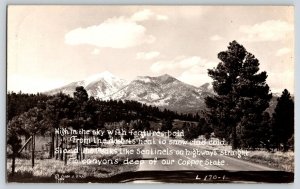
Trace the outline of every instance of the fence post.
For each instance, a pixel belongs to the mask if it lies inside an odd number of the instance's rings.
[[[32,137],[32,169],[34,167],[34,163],[36,162],[34,162],[35,154],[35,134],[33,134]]]

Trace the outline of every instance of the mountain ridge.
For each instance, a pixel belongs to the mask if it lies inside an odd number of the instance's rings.
[[[130,82],[115,76],[107,71],[93,75],[83,80],[72,82],[62,87],[47,91],[45,94],[53,95],[61,92],[73,96],[76,87],[80,86],[84,86],[90,96],[104,100],[133,100],[141,103],[158,107],[162,109],[166,108],[167,109],[183,113],[195,113],[205,109],[205,97],[214,94],[212,83],[205,83],[197,87],[183,82],[168,74],[164,74],[156,77],[150,76],[138,76]],[[270,102],[270,106],[267,111],[272,113],[277,103],[277,98],[281,95],[273,92],[273,97]]]
[[[197,112],[204,108],[204,97],[212,93],[204,87],[196,87],[183,82],[168,74],[164,74],[156,77],[146,76],[138,76],[130,82],[121,79],[106,71],[106,72],[93,75],[84,80],[73,82],[62,87],[45,92],[47,94],[52,95],[61,92],[73,96],[76,87],[80,86],[84,86],[89,95],[104,100],[112,99],[117,100],[134,100],[149,105],[157,106],[161,108],[166,108],[174,111],[183,112]]]

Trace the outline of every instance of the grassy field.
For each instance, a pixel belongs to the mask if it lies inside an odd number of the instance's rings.
[[[250,151],[249,156],[247,156],[243,159],[253,162],[258,163],[263,165],[267,165],[269,166],[283,171],[294,172],[294,152],[288,151],[290,152],[283,152],[277,151],[277,152],[257,151]]]
[[[142,158],[141,155],[133,154],[128,155],[116,153],[112,154],[108,154],[104,155],[100,154],[87,154],[84,160],[91,159],[104,160],[104,159],[113,161],[117,159],[119,163],[115,164],[100,164],[92,162],[88,164],[78,161],[80,162],[73,163],[70,160],[66,166],[63,161],[52,159],[39,159],[35,160],[35,164],[34,168],[32,168],[30,159],[16,159],[16,173],[12,178],[11,174],[11,159],[8,159],[7,164],[7,173],[9,182],[56,182],[55,177],[57,175],[62,175],[67,178],[66,182],[85,182],[85,178],[91,178],[98,179],[110,177],[117,174],[130,171],[135,171],[138,169],[138,165],[134,165],[124,164],[123,161],[128,158],[130,160],[137,160]],[[141,146],[127,145],[122,148],[132,149],[141,148]]]

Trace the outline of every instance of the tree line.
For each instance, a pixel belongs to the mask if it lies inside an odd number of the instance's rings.
[[[89,97],[87,92],[81,85],[75,89],[73,97],[62,93],[51,96],[44,94],[28,94],[11,92],[7,94],[7,143],[11,150],[11,156],[13,159],[13,164],[12,168],[14,171],[15,159],[19,154],[22,144],[21,137],[25,137],[26,142],[29,138],[32,143],[32,164],[34,167],[34,148],[35,136],[40,135],[45,136],[46,134],[51,137],[49,152],[49,158],[66,159],[61,155],[55,154],[55,149],[59,147],[59,143],[65,147],[64,137],[55,134],[55,130],[62,128],[71,128],[76,130],[83,129],[107,129],[103,126],[107,123],[123,122],[127,129],[132,128],[138,130],[150,129],[149,121],[171,120],[178,119],[189,121],[198,119],[199,114],[180,114],[166,109],[162,110],[157,107],[145,105],[135,101],[110,100],[104,101],[93,97]],[[82,151],[80,144],[77,144],[77,148]],[[109,139],[106,134],[103,139]],[[82,153],[79,153],[79,159],[81,159]],[[125,138],[132,138],[132,136],[125,136]],[[83,135],[78,137],[85,137]]]

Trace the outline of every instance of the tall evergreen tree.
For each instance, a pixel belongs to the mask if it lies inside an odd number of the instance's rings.
[[[76,106],[75,108],[76,112],[74,116],[73,123],[72,123],[74,128],[78,130],[81,129],[88,129],[91,122],[92,122],[92,118],[90,116],[88,112],[88,101],[89,99],[87,91],[85,90],[83,86],[78,86],[80,87],[76,87],[74,94],[74,99]],[[78,150],[77,159],[81,160],[83,158],[84,160],[85,156],[83,152],[84,150],[84,145],[81,143],[77,142],[77,148]],[[80,135],[78,135],[78,138],[81,138],[81,136],[84,140],[84,134]]]
[[[289,138],[290,140],[294,133],[294,102],[290,94],[286,88],[282,93],[282,94],[277,100],[278,102],[276,106],[275,110],[273,114],[273,125],[272,123],[274,137],[277,149],[279,149],[281,144],[283,147],[283,151],[287,151],[289,147],[288,144]]]
[[[17,116],[8,122],[7,133],[7,144],[9,148],[10,146],[11,152],[12,164],[11,169],[12,167],[12,173],[11,171],[12,176],[14,175],[15,171],[15,162],[16,158],[18,155],[18,151],[21,149],[22,145],[22,141],[20,137],[19,137],[21,132],[24,130],[22,128],[21,130],[22,120]]]
[[[193,131],[199,134],[197,135],[203,135],[208,139],[209,139],[211,134],[213,131],[211,127],[209,126],[211,125],[208,125],[205,119],[206,118],[200,118],[199,122],[198,123],[197,130]]]
[[[182,127],[184,132],[183,139],[187,141],[191,141],[195,139],[199,136],[199,125],[197,125],[193,123],[184,122],[183,127]]]
[[[219,52],[218,57],[221,61],[216,68],[210,69],[208,71],[209,76],[213,79],[213,88],[216,95],[207,97],[205,100],[206,105],[208,109],[208,115],[210,123],[214,126],[214,131],[216,136],[227,139],[231,144],[233,149],[241,147],[241,143],[237,139],[247,140],[258,132],[256,127],[261,120],[262,114],[269,105],[269,101],[273,95],[269,93],[269,87],[266,83],[267,73],[263,72],[258,73],[259,69],[259,61],[241,45],[235,41],[234,41],[229,44],[227,51]],[[237,136],[237,128],[238,124],[241,136],[243,137]]]
[[[162,124],[161,131],[171,131],[173,127],[173,120],[169,118],[167,118],[167,119],[162,121]]]
[[[73,126],[75,129],[79,129],[86,128],[86,127],[88,123],[88,100],[89,100],[87,92],[82,86],[78,86],[80,87],[76,87],[74,94],[75,108],[76,112],[75,114]]]
[[[45,130],[45,123],[44,114],[43,110],[35,107],[26,112],[19,116],[23,119],[24,126],[23,124],[22,126],[31,134],[32,138],[31,140],[32,144],[32,153],[31,157],[32,161],[32,167],[34,167],[35,163],[35,138],[36,134],[41,132],[41,131]]]
[[[58,129],[60,125],[61,120],[65,118],[72,118],[75,105],[73,99],[67,95],[63,94],[64,93],[59,93],[54,96],[48,100],[47,100],[46,104],[45,115],[46,124],[50,127],[51,139],[51,143],[49,155],[50,158],[54,157],[55,144],[56,142],[56,147],[58,147],[58,136],[56,136],[57,139],[55,143],[55,129]]]

